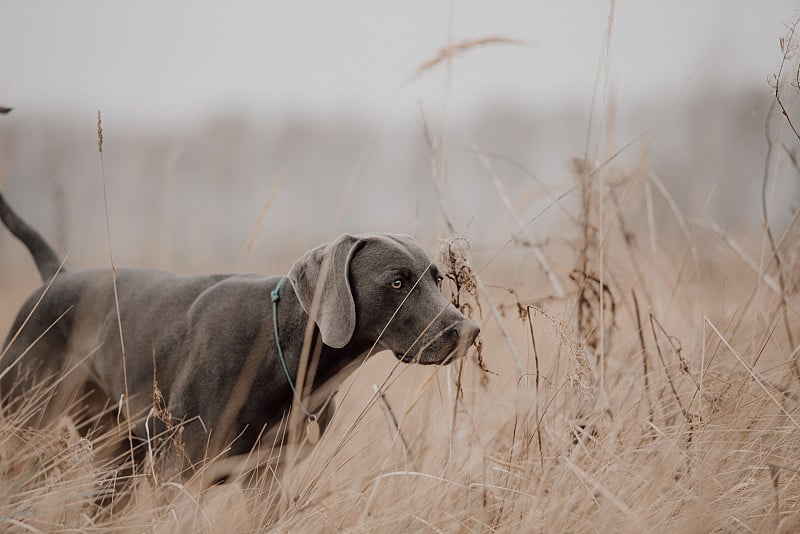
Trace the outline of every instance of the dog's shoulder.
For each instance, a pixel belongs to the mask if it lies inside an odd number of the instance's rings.
[[[281,277],[272,277],[259,274],[231,274],[229,275],[214,275],[213,283],[209,283],[196,297],[189,312],[196,320],[207,316],[223,317],[233,315],[240,317],[262,317],[271,304],[271,294]]]

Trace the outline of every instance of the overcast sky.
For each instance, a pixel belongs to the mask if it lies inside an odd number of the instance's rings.
[[[369,116],[379,116],[387,109],[390,120],[416,119],[418,102],[439,107],[443,92],[443,69],[434,70],[412,84],[403,83],[421,63],[431,58],[447,41],[451,4],[446,1],[375,2],[370,0],[320,1],[311,0],[214,2],[13,1],[0,0],[0,104],[17,107],[19,113],[47,113],[94,114],[100,107],[106,117],[162,122],[235,109],[262,112],[293,110],[315,115],[357,111]],[[766,78],[779,62],[778,38],[797,7],[796,0],[749,1],[619,0],[615,8],[611,71],[616,96],[622,104],[646,95],[674,95],[710,83],[733,87],[766,87]],[[539,108],[590,98],[608,16],[608,3],[595,0],[554,2],[550,1],[455,1],[452,5],[453,40],[494,36],[511,37],[525,42],[519,46],[488,45],[456,60],[449,108],[453,114],[469,113],[487,100],[514,99]]]

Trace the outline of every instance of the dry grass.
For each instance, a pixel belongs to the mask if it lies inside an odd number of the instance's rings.
[[[98,505],[99,496],[115,484],[121,488],[124,466],[108,451],[128,426],[83,438],[68,419],[51,430],[26,430],[20,422],[41,405],[47,393],[32,395],[20,413],[0,419],[0,528],[6,531],[175,532],[561,532],[565,531],[792,532],[800,531],[800,378],[793,372],[798,360],[800,257],[795,250],[800,227],[796,216],[785,229],[761,228],[761,240],[724,234],[710,221],[688,224],[662,183],[639,168],[627,173],[614,168],[614,156],[597,163],[587,156],[574,160],[574,182],[563,187],[580,198],[571,206],[562,195],[546,192],[567,216],[560,237],[547,246],[534,243],[525,230],[535,221],[516,213],[487,151],[478,156],[520,231],[485,257],[469,257],[463,241],[448,242],[442,253],[454,302],[482,322],[482,346],[477,356],[444,368],[399,365],[389,355],[378,355],[344,385],[338,416],[311,455],[277,479],[267,470],[252,479],[203,489],[200,480],[171,480],[145,467],[128,479],[112,504]],[[419,68],[421,73],[469,47],[502,41],[493,39],[453,45]],[[675,223],[653,215],[659,202],[675,215]],[[515,263],[504,255],[512,249],[534,260]],[[439,158],[430,141],[433,173],[447,165]],[[83,422],[79,400],[72,410]]]
[[[12,531],[90,530],[95,531],[364,531],[632,531],[653,530],[692,531],[773,530],[790,533],[800,527],[800,398],[791,368],[799,353],[784,334],[784,312],[794,333],[799,329],[796,294],[778,294],[761,279],[771,271],[753,272],[736,251],[711,232],[694,234],[692,244],[701,251],[696,271],[691,261],[690,244],[676,237],[674,247],[666,246],[669,228],[621,232],[620,218],[609,219],[591,232],[603,246],[605,282],[598,284],[598,257],[585,259],[584,223],[570,230],[573,253],[551,250],[553,270],[561,276],[572,270],[575,286],[566,298],[535,302],[524,297],[542,294],[548,280],[537,265],[509,277],[497,258],[478,268],[496,302],[496,320],[467,274],[472,268],[450,243],[445,252],[453,286],[467,287],[455,295],[464,310],[483,317],[483,357],[492,375],[468,359],[462,366],[436,369],[395,365],[389,356],[379,356],[354,379],[335,422],[309,459],[296,465],[279,483],[267,475],[248,485],[234,483],[202,490],[194,481],[165,481],[144,469],[127,487],[128,497],[109,508],[96,505],[97,496],[120,473],[100,452],[111,436],[80,438],[67,421],[56,431],[24,430],[16,418],[3,418],[0,442],[0,524]],[[623,214],[628,220],[648,221],[647,214],[630,207],[643,205],[644,185],[620,174],[614,187],[629,191]],[[797,285],[798,261],[790,252],[798,227],[786,230],[782,246],[787,279]],[[526,376],[521,376],[510,356],[508,341],[518,348]],[[648,246],[647,231],[660,231],[660,247],[655,257]],[[388,384],[380,395],[370,386],[373,382]],[[604,324],[599,323],[601,294],[605,301]],[[602,348],[597,330],[605,328]]]

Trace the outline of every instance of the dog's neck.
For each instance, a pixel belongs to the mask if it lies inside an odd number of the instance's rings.
[[[323,344],[316,359],[314,348],[321,342],[319,329],[315,326],[308,347],[304,347],[305,336],[298,334],[304,330],[310,317],[304,312],[300,313],[301,321],[290,324],[290,318],[299,316],[288,313],[281,313],[281,307],[300,306],[291,284],[286,284],[281,294],[281,299],[278,308],[278,327],[281,334],[282,353],[289,359],[289,367],[293,377],[297,380],[297,366],[305,351],[307,355],[306,376],[303,388],[306,392],[309,377],[313,380],[310,395],[302,400],[307,410],[312,412],[324,404],[335,393],[346,378],[362,364],[368,356],[383,349],[379,347],[373,348],[373,342],[356,338],[340,349]],[[292,336],[284,336],[283,332],[296,334]]]
[[[323,344],[316,366],[311,365],[307,368],[306,381],[310,378],[314,381],[310,393],[305,401],[310,412],[316,410],[325,403],[331,395],[335,394],[343,382],[357,369],[361,366],[370,354],[371,344],[367,343],[353,343],[338,349]],[[309,356],[309,360],[313,360],[313,356]],[[315,337],[320,335],[315,331]]]
[[[353,343],[341,349],[335,349],[324,345],[320,355],[318,368],[314,374],[314,380],[311,394],[309,399],[312,406],[325,402],[328,397],[336,392],[341,384],[357,369],[361,366],[370,355],[371,343]]]
[[[343,365],[333,365],[318,369],[314,378],[314,384],[308,399],[308,405],[315,407],[322,406],[328,399],[337,392],[343,382],[355,371],[363,364],[369,353],[368,348]]]

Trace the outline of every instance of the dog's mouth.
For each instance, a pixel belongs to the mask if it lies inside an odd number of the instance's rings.
[[[475,341],[480,331],[478,325],[473,321],[466,319],[452,325],[429,338],[420,340],[423,344],[415,351],[416,343],[401,355],[397,357],[404,363],[417,363],[425,365],[445,365],[465,356],[469,348]]]

